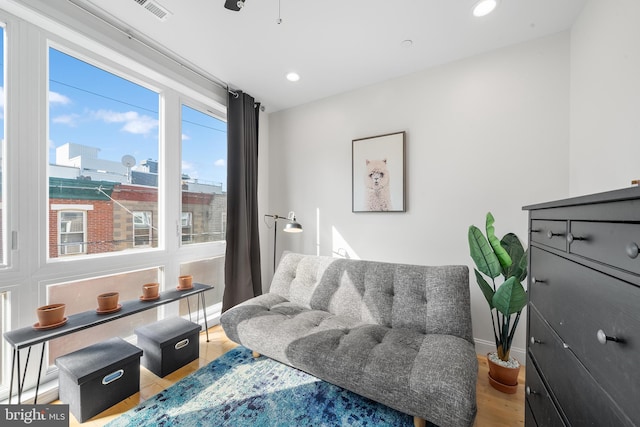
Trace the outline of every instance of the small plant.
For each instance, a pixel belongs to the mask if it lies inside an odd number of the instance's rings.
[[[521,312],[527,302],[527,294],[521,283],[527,277],[527,254],[516,234],[508,233],[500,241],[495,235],[494,218],[490,212],[486,215],[486,238],[480,229],[473,225],[469,227],[468,235],[470,254],[477,268],[474,269],[477,282],[489,304],[498,358],[504,361],[509,361],[512,341],[520,318]],[[504,281],[498,286],[495,279],[502,275]],[[483,274],[490,279],[491,284],[486,280]]]

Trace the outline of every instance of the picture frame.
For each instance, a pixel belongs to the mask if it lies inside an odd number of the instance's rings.
[[[352,140],[352,212],[406,212],[405,189],[405,149],[406,131],[398,132]]]

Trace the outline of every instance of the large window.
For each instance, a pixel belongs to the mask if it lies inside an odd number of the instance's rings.
[[[175,289],[180,273],[193,274],[196,280],[216,287],[205,295],[211,321],[221,305],[225,247],[223,243],[226,206],[226,159],[225,88],[218,88],[207,79],[181,67],[141,43],[120,42],[122,34],[89,14],[82,14],[82,22],[76,20],[77,6],[67,2],[39,2],[38,10],[18,2],[7,2],[0,10],[0,333],[33,325],[37,320],[36,307],[54,303],[66,303],[66,316],[96,309],[98,293],[119,291],[121,301],[138,300],[146,282],[159,282],[163,291]],[[157,309],[47,343],[43,370],[39,372],[33,354],[26,377],[21,380],[25,390],[56,379],[55,357],[112,336],[130,337],[136,325],[184,314],[183,304],[170,304]],[[6,342],[0,339],[0,401],[7,398],[11,356]],[[23,366],[29,350],[23,349],[20,354]]]
[[[181,177],[182,199],[182,244],[220,241],[225,239],[227,199],[226,194],[227,166],[227,140],[226,123],[219,119],[199,110],[183,105],[182,110],[182,172]]]
[[[98,254],[134,249],[157,247],[148,218],[158,217],[159,94],[138,84],[56,49],[49,48],[49,204],[93,204],[93,209],[84,217],[85,225],[81,246],[73,239],[74,246],[61,240],[49,242],[49,257],[54,258],[60,255]],[[80,239],[79,231],[72,235],[63,229],[56,233],[50,233],[50,241],[57,235],[61,238]],[[136,222],[135,212],[144,212],[146,216],[141,224]],[[56,215],[52,208],[49,215]]]

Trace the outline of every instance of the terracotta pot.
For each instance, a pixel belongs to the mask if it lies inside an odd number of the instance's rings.
[[[113,310],[117,308],[118,304],[119,292],[110,292],[108,293],[101,294],[97,296],[98,306],[98,311],[104,311]]]
[[[518,377],[520,369],[520,365],[516,368],[512,368],[503,366],[493,362],[487,354],[487,359],[489,367],[489,379],[490,383],[495,389],[508,394],[512,394],[516,393],[518,384]]]
[[[66,305],[62,303],[54,304],[42,306],[37,309],[37,314],[39,322],[39,326],[46,326],[53,325],[59,323],[63,321],[66,307]]]
[[[159,294],[159,283],[146,283],[148,284],[143,285],[142,289],[143,293],[143,298],[147,299],[156,298]]]
[[[192,276],[190,275],[184,275],[179,277],[179,288],[182,289],[190,289],[193,287],[192,280]]]

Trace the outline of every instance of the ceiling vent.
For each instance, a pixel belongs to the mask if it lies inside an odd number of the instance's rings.
[[[142,6],[163,22],[167,20],[172,14],[164,6],[160,5],[157,1],[149,0],[133,0],[138,4]]]

